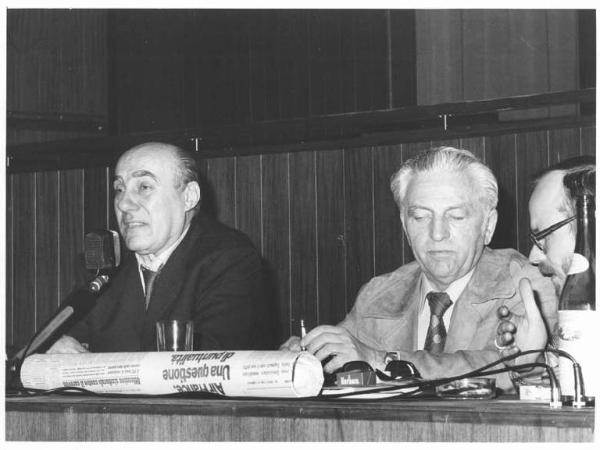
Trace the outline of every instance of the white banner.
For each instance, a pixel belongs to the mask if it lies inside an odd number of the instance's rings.
[[[63,387],[77,387],[100,393],[160,395],[181,392],[208,392],[224,396],[263,397],[310,397],[318,395],[323,385],[323,373],[320,361],[308,352],[268,351],[191,351],[185,352],[80,353],[76,354],[38,354],[30,356],[24,361],[21,370],[21,381],[25,388],[48,390]]]

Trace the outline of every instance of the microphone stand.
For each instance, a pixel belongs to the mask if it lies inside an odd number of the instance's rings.
[[[93,300],[95,300],[109,280],[108,275],[97,275],[91,282],[90,280],[85,289],[76,291],[71,295],[75,298],[71,301],[68,301],[39,329],[25,346],[7,362],[6,371],[6,388],[18,390],[21,387],[20,382],[20,369],[22,364],[26,357],[32,354],[50,339],[56,332],[76,311],[76,304],[87,305],[91,305]]]

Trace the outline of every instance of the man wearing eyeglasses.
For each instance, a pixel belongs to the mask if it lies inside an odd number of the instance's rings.
[[[595,171],[595,162],[593,156],[584,156],[567,160],[545,171],[534,180],[534,188],[530,197],[529,206],[532,248],[529,257],[530,261],[537,266],[542,274],[550,277],[555,287],[557,294],[561,292],[570,269],[573,258],[576,236],[576,216],[575,201],[563,183],[564,176],[570,173]]]
[[[595,158],[591,156],[581,156],[568,159],[545,170],[535,177],[529,203],[530,226],[531,230],[529,235],[532,246],[529,257],[530,262],[537,266],[542,275],[550,278],[554,286],[557,296],[560,296],[574,258],[574,251],[576,239],[576,201],[565,186],[563,182],[565,175],[574,173],[595,172]],[[499,326],[498,331],[498,345],[505,346],[511,344],[520,327],[518,319],[507,317],[508,310],[506,316]]]

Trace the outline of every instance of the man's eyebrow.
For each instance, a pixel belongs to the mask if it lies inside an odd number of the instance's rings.
[[[141,170],[134,171],[131,176],[137,178],[147,176],[155,180],[157,180],[157,178],[155,174],[150,171],[143,169],[139,169]]]
[[[147,176],[157,181],[158,179],[155,174],[150,171],[143,169],[135,171],[134,171],[131,176],[135,178],[139,178],[142,177]],[[123,182],[123,178],[120,176],[114,176],[113,181],[113,183],[118,182]]]

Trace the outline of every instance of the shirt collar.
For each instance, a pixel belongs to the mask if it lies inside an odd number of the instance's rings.
[[[153,271],[158,271],[167,261],[170,256],[186,235],[190,227],[189,223],[178,239],[169,247],[159,254],[154,256],[148,255],[142,263],[141,257],[137,253],[135,254],[140,270],[142,266]]]
[[[451,283],[445,291],[448,295],[454,304],[456,302],[464,290],[466,286],[472,277],[474,271],[474,267],[467,274]],[[421,275],[420,291],[421,293],[421,303],[419,309],[421,312],[425,304],[425,298],[427,293],[431,291],[438,291],[433,288],[431,282],[427,278],[423,272]]]

